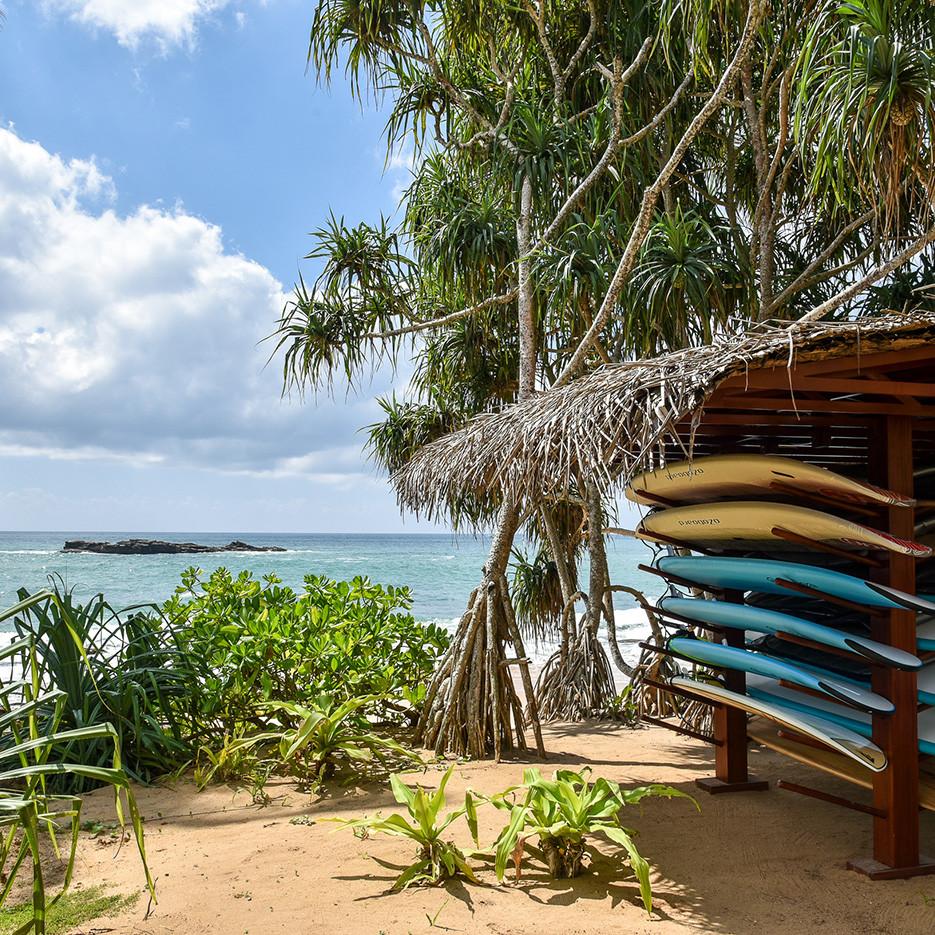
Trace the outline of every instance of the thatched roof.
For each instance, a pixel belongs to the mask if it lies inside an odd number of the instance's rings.
[[[401,506],[428,516],[445,516],[454,502],[498,500],[506,491],[523,500],[562,496],[574,488],[579,477],[588,477],[604,490],[626,483],[663,444],[676,440],[675,426],[698,417],[704,403],[724,380],[747,369],[911,347],[935,341],[935,313],[914,313],[865,318],[855,322],[821,322],[805,325],[761,325],[745,333],[721,337],[710,345],[685,349],[648,360],[606,365],[558,389],[545,391],[521,404],[475,417],[463,428],[424,447],[392,480]]]

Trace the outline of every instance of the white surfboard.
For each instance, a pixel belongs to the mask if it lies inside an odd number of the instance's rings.
[[[886,769],[887,760],[883,751],[875,744],[847,727],[825,720],[819,714],[804,713],[786,708],[781,702],[768,701],[733,692],[720,685],[703,682],[683,677],[669,679],[672,686],[702,698],[762,716],[781,724],[795,732],[814,739],[876,772]]]

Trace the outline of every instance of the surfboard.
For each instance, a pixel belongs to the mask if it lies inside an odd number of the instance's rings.
[[[780,685],[771,679],[752,674],[747,680],[746,690],[748,695],[761,701],[789,708],[807,716],[817,716],[845,727],[867,738],[872,736],[871,716],[833,701],[802,693]],[[927,708],[918,713],[918,747],[921,753],[935,754],[935,708]]]
[[[777,495],[801,493],[853,504],[875,503],[899,506],[911,506],[916,501],[901,495],[792,458],[753,454],[732,454],[702,457],[689,461],[683,461],[637,475],[630,482],[625,491],[626,498],[645,505],[700,503],[732,497]]]
[[[896,708],[890,700],[853,682],[834,678],[825,674],[820,675],[779,659],[737,647],[731,647],[701,639],[675,636],[667,640],[667,648],[682,656],[704,665],[732,669],[788,681],[814,691],[821,692],[846,704],[867,712],[892,713]]]
[[[749,630],[767,634],[784,633],[834,648],[850,651],[871,662],[906,670],[920,669],[923,663],[914,655],[862,636],[855,635],[780,612],[730,602],[668,597],[663,597],[658,603],[660,609],[688,619],[745,631]]]
[[[911,595],[890,587],[818,566],[765,559],[707,556],[660,556],[655,563],[660,572],[673,575],[702,587],[787,595],[799,593],[778,582],[785,581],[864,606],[887,608],[902,608],[935,615],[935,602],[923,596]]]
[[[827,749],[818,749],[787,737],[780,736],[775,725],[761,718],[754,718],[748,726],[748,736],[759,744],[807,765],[814,767],[863,788],[872,789],[873,785],[872,774],[860,767],[847,757]],[[923,772],[919,776],[919,801],[921,806],[928,810],[935,810],[935,777]]]
[[[810,673],[817,678],[830,677],[841,683],[870,690],[871,680],[869,672],[857,674],[850,674],[831,671],[821,663],[817,664],[804,659],[790,659],[789,662],[805,672]],[[935,704],[935,664],[930,663],[921,667],[916,673],[917,679],[917,694],[918,700],[921,704],[930,705]],[[784,658],[781,654],[777,654],[779,658]]]
[[[733,692],[718,684],[706,683],[683,677],[675,677],[669,680],[672,686],[704,699],[740,709],[752,714],[763,716],[800,734],[811,738],[854,760],[872,771],[879,772],[886,768],[887,759],[883,751],[875,744],[850,728],[825,719],[813,713],[804,713],[796,711],[777,703]]]
[[[732,550],[761,549],[767,544],[770,551],[808,548],[807,542],[784,539],[783,533],[849,550],[877,550],[924,559],[932,554],[931,547],[882,532],[821,511],[795,505],[753,501],[730,502],[698,504],[655,510],[642,519],[635,530],[637,538],[658,542],[675,541],[703,547],[707,546]]]
[[[917,638],[917,649],[921,651],[935,651],[935,619],[926,619],[917,626],[916,634]]]

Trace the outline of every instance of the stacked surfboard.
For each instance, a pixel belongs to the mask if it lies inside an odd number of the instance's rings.
[[[874,526],[873,518],[887,516],[887,509],[915,506],[908,497],[790,458],[744,454],[700,458],[643,473],[632,480],[625,493],[629,499],[650,509],[637,527],[637,536],[661,547],[654,568],[670,583],[670,592],[657,606],[670,634],[663,649],[693,666],[671,682],[673,687],[713,703],[739,708],[780,727],[779,735],[757,722],[756,738],[794,757],[853,780],[887,768],[886,755],[872,740],[872,717],[892,714],[893,702],[870,689],[875,666],[917,671],[919,752],[935,755],[935,706],[935,672],[935,662],[925,665],[921,656],[935,649],[935,597],[911,595],[871,580],[867,569],[890,552],[920,560],[930,557],[935,536],[919,535],[920,541],[900,539]],[[915,653],[871,639],[868,614],[880,609],[914,610],[919,622]],[[742,692],[728,689],[721,675],[729,669],[746,673]],[[729,645],[721,642],[727,632],[744,634]]]

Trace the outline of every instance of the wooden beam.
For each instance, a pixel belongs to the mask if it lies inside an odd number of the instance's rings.
[[[769,782],[751,780],[748,774],[747,741],[747,718],[744,711],[723,705],[714,709],[712,715],[716,745],[715,758],[716,776],[696,780],[696,786],[711,794],[747,791],[767,791]],[[740,694],[745,692],[745,675],[742,671],[729,669],[724,671],[724,682],[727,688]],[[744,647],[745,639],[743,631],[725,631],[724,638],[728,645]],[[743,592],[725,592],[725,599],[737,603],[743,603]]]
[[[812,391],[835,394],[863,394],[905,397],[935,397],[935,384],[870,378],[860,379],[837,377],[815,377],[801,374],[794,370],[777,373],[768,371],[754,372],[747,376],[734,376],[718,386],[717,393],[728,392],[739,389],[743,392],[760,389],[776,389],[798,391]]]
[[[853,354],[827,359],[798,362],[794,360],[792,370],[815,375],[834,373],[861,373],[866,369],[873,368],[882,370],[897,369],[901,366],[927,361],[935,361],[935,349],[931,344],[927,344],[901,350],[877,352],[862,354]],[[751,368],[750,373],[772,370],[787,370],[786,365],[781,364],[771,367]]]
[[[887,816],[874,819],[873,840],[874,860],[891,868],[918,866],[919,862],[919,795],[916,672],[873,667],[872,688],[893,702],[896,710],[888,717],[873,717],[873,740],[887,753],[888,769],[874,775],[874,805]],[[914,491],[912,456],[912,420],[906,417],[891,417],[883,421],[878,437],[880,444],[874,449],[878,475],[876,481],[897,492],[912,496]],[[875,617],[872,624],[873,638],[899,649],[915,653],[915,613],[905,610],[893,610],[888,615]],[[915,594],[915,562],[911,557],[891,554],[882,577],[889,585]],[[914,509],[890,508],[888,530],[894,536],[911,540],[914,530]]]
[[[935,408],[918,405],[906,405],[865,401],[794,398],[790,397],[761,397],[751,396],[732,396],[712,398],[706,406],[717,406],[730,409],[765,409],[773,412],[782,411],[799,413],[803,422],[807,420],[807,412],[828,412],[870,415],[891,415],[896,416],[907,415],[935,417]]]

